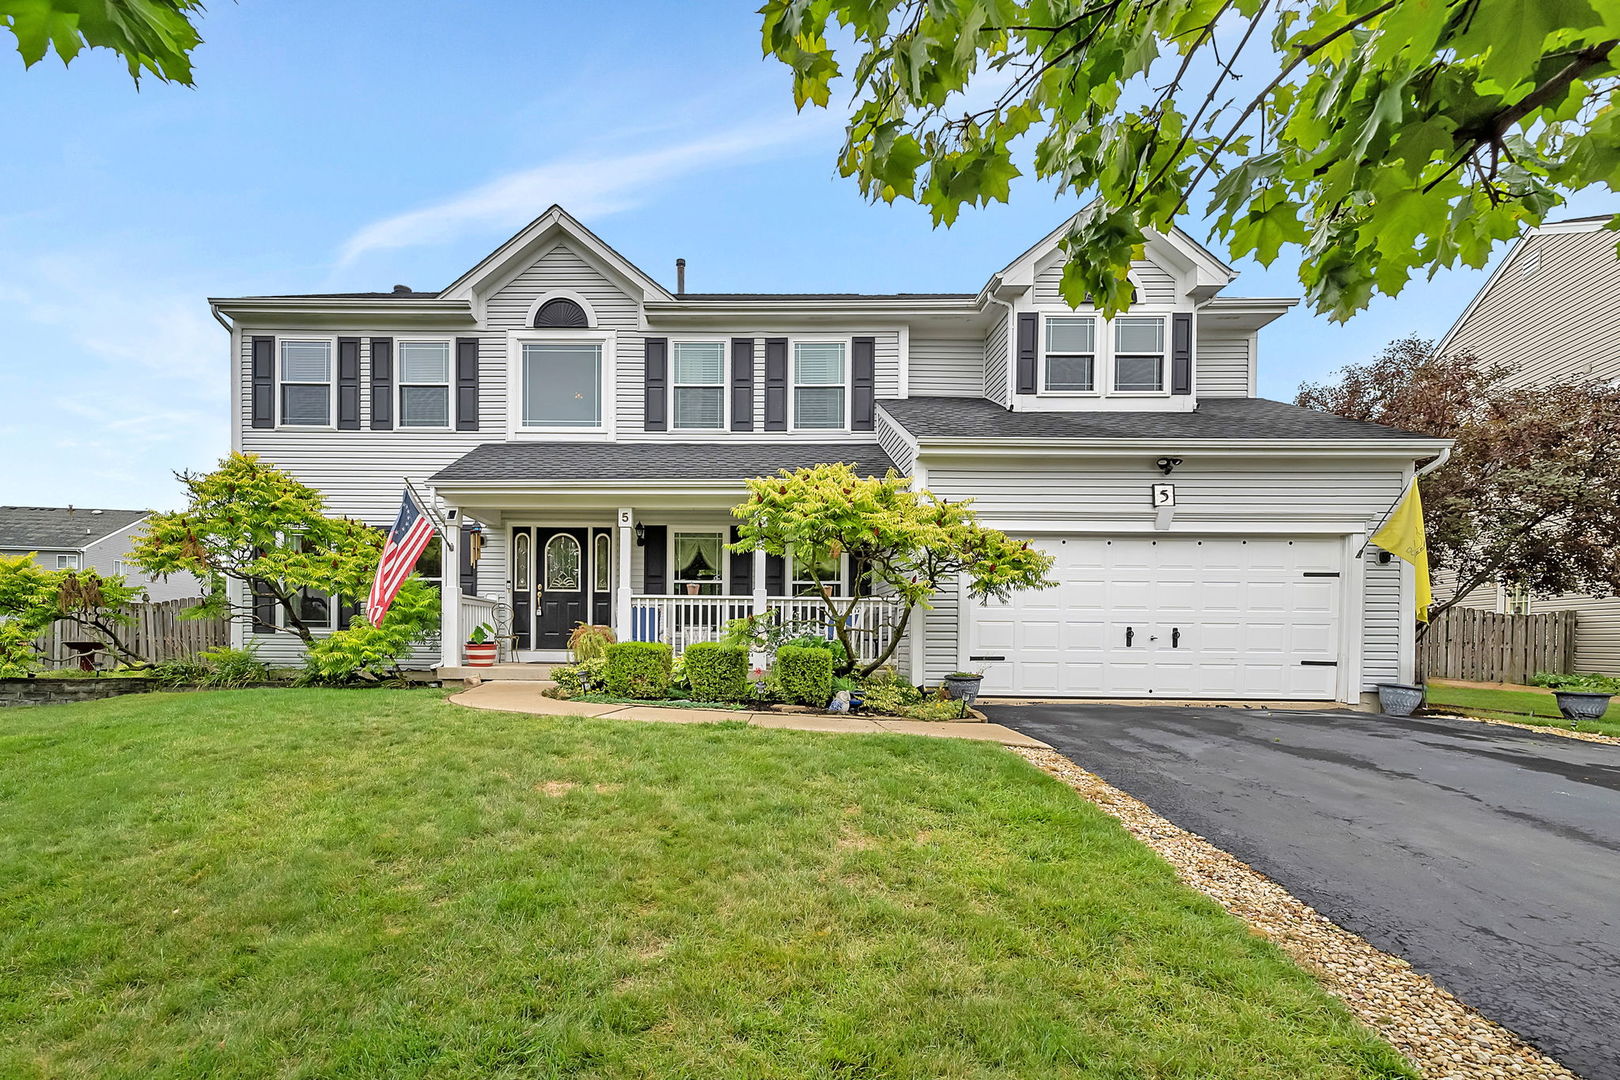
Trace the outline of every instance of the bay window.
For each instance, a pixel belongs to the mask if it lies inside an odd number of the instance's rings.
[[[847,369],[846,342],[795,342],[793,354],[793,425],[794,429],[841,430],[847,427],[846,410],[846,375]]]
[[[672,426],[678,430],[723,430],[725,422],[725,355],[723,342],[677,342],[673,343]]]
[[[451,347],[449,341],[415,341],[401,340],[397,347],[399,391],[398,417],[400,427],[446,428],[450,426],[450,397]]]
[[[329,340],[300,340],[282,339],[280,343],[279,367],[281,424],[285,426],[331,427],[334,422],[332,414],[333,390],[333,343]]]

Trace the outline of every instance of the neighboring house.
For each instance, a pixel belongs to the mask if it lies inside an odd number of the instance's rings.
[[[144,589],[149,600],[155,601],[202,596],[201,582],[191,575],[172,575],[166,580],[148,577],[126,563],[132,540],[151,511],[58,507],[0,506],[0,555],[35,555],[36,561],[48,569],[93,569],[105,575],[121,574],[127,583]]]
[[[386,526],[409,477],[458,524],[425,569],[444,586],[442,663],[456,665],[468,626],[509,611],[519,660],[560,659],[576,621],[610,622],[620,636],[685,644],[718,634],[728,619],[762,608],[814,613],[812,573],[795,561],[725,551],[746,477],[829,461],[851,461],[877,474],[894,467],[944,497],[974,500],[983,519],[1054,553],[1059,587],[984,606],[952,587],[918,618],[899,654],[900,671],[929,683],[957,669],[986,668],[986,692],[1100,697],[1358,699],[1378,682],[1412,677],[1412,583],[1402,564],[1381,562],[1363,543],[1419,462],[1444,443],[1255,397],[1257,333],[1296,301],[1223,296],[1237,274],[1182,233],[1152,239],[1130,272],[1138,302],[1112,322],[1059,299],[1061,227],[991,276],[979,292],[952,294],[673,294],[555,206],[442,291],[212,299],[233,335],[233,443],[324,491],[333,511]],[[274,660],[296,659],[296,640],[237,626]],[[323,597],[311,597],[306,617],[342,618]]]
[[[1484,359],[1512,365],[1506,382],[1519,387],[1590,378],[1620,380],[1620,261],[1616,252],[1617,234],[1606,228],[1610,215],[1547,224],[1528,231],[1508,253],[1439,345],[1442,353],[1470,352]],[[1620,597],[1534,596],[1518,584],[1481,588],[1463,600],[1461,605],[1518,614],[1576,610],[1576,670],[1620,675]]]

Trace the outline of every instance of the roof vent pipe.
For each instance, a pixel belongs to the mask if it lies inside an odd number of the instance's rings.
[[[676,263],[676,293],[678,296],[686,294],[685,282],[686,260],[683,258],[677,258]]]

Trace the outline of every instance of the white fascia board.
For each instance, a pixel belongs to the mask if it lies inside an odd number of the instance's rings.
[[[1453,445],[1453,440],[1424,438],[1379,440],[1253,439],[1194,440],[1173,438],[1155,439],[1075,439],[1029,438],[966,439],[928,438],[919,440],[919,456],[1026,457],[1034,453],[1043,456],[1120,456],[1177,452],[1196,453],[1209,456],[1246,457],[1284,452],[1313,456],[1344,458],[1382,458],[1407,461],[1434,456]]]
[[[415,324],[430,322],[473,325],[471,306],[466,301],[422,300],[374,301],[359,299],[311,300],[301,299],[209,298],[212,307],[239,322],[259,322],[266,319],[287,322],[330,322],[348,325],[360,320],[378,324],[395,322]]]
[[[677,298],[671,301],[648,301],[645,306],[649,318],[664,321],[687,317],[696,319],[739,316],[769,316],[792,317],[815,314],[823,314],[853,317],[880,314],[900,318],[946,314],[974,315],[982,309],[975,298],[939,300],[854,298],[799,300],[685,300]]]
[[[1231,329],[1258,330],[1276,320],[1300,303],[1300,299],[1292,297],[1212,297],[1201,304],[1199,308],[1200,316],[1212,319],[1210,326]]]

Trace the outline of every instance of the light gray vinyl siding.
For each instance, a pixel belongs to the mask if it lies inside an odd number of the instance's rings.
[[[201,580],[189,573],[170,574],[166,579],[145,575],[132,566],[125,565],[135,536],[146,529],[146,520],[143,519],[86,546],[80,564],[87,569],[93,569],[104,575],[121,574],[128,585],[140,587],[145,590],[146,599],[152,602],[201,597],[205,591]]]
[[[1199,397],[1250,397],[1255,396],[1253,351],[1254,337],[1248,332],[1224,332],[1204,328],[1200,319],[1200,330],[1196,341],[1195,390]]]
[[[910,474],[914,464],[914,457],[910,441],[900,427],[885,413],[879,410],[876,417],[875,430],[877,442],[902,474]]]
[[[1175,278],[1156,264],[1143,260],[1132,262],[1132,272],[1140,286],[1139,302],[1145,305],[1172,307],[1177,301]],[[1067,306],[1060,289],[1063,263],[1061,260],[1040,271],[1036,276],[1032,290],[1034,302],[1041,306]]]
[[[911,396],[982,396],[985,391],[985,341],[975,338],[928,338],[913,336],[910,342],[910,368],[909,391]]]
[[[622,430],[641,430],[644,420],[644,351],[639,304],[605,273],[571,248],[560,244],[494,292],[487,301],[486,318],[488,329],[501,331],[498,348],[505,351],[504,330],[526,328],[525,317],[536,300],[557,290],[578,294],[590,304],[594,318],[591,327],[617,331],[615,359],[616,381],[616,422]]]
[[[921,618],[926,651],[924,659],[924,676],[926,685],[935,685],[946,676],[959,670],[958,656],[960,607],[956,585],[951,581],[933,597],[931,607],[913,615],[913,620]]]
[[[1403,471],[1397,466],[1351,460],[1290,466],[1271,458],[1200,461],[1190,457],[1175,473],[1177,504],[1171,535],[1197,535],[1199,522],[1229,526],[1234,519],[1253,521],[1275,535],[1289,523],[1334,522],[1373,528],[1403,488]],[[1090,532],[1104,532],[1110,526],[1146,526],[1155,516],[1148,500],[1148,486],[1159,474],[1141,468],[1146,463],[1077,465],[1052,459],[1012,458],[993,466],[962,459],[925,459],[930,490],[951,499],[974,497],[976,510],[987,523],[1016,532],[1018,523],[1040,528],[1044,534],[1061,531],[1064,522],[1083,523]],[[1398,565],[1379,566],[1370,554],[1366,566],[1363,605],[1363,690],[1397,677],[1401,608]],[[956,665],[957,621],[943,618],[927,620],[927,669],[947,673]]]
[[[1007,309],[998,307],[999,316],[988,331],[984,345],[984,397],[1005,406],[1010,405],[1009,362],[1008,342],[1010,321]]]
[[[1601,229],[1589,232],[1536,234],[1523,242],[1452,336],[1446,350],[1455,353],[1472,352],[1484,359],[1511,364],[1510,385],[1539,385],[1574,377],[1620,378],[1620,261],[1615,254],[1616,234]]]

